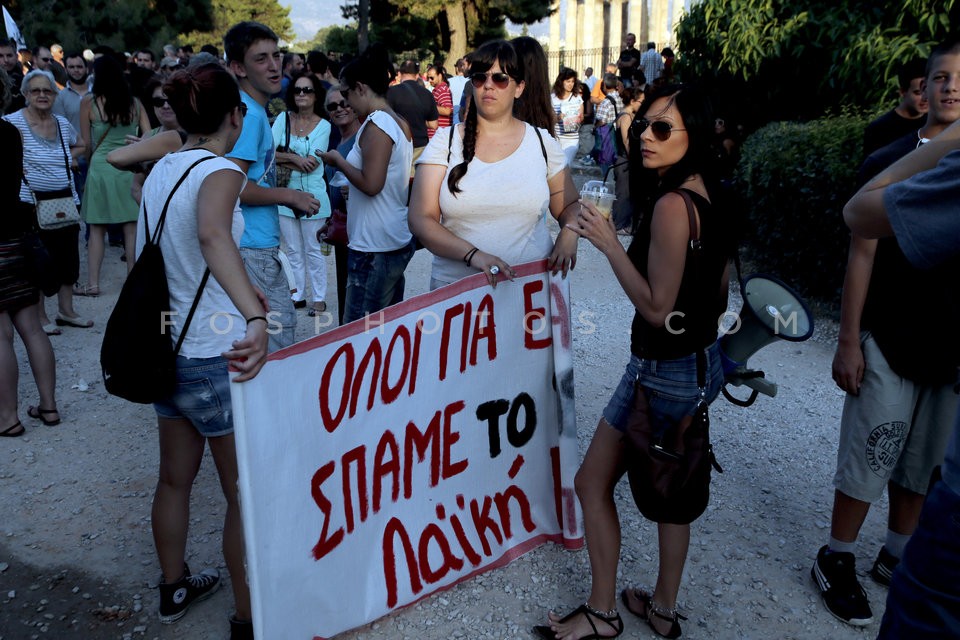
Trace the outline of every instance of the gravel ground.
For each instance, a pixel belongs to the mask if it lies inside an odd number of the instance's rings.
[[[149,407],[126,403],[104,392],[97,364],[102,331],[120,285],[119,249],[110,249],[105,261],[104,296],[77,301],[79,311],[97,320],[93,330],[64,328],[64,334],[52,338],[58,361],[58,397],[64,423],[51,429],[26,418],[26,406],[37,399],[24,352],[18,342],[21,415],[29,431],[24,438],[0,441],[0,640],[43,638],[89,640],[137,638],[209,640],[226,638],[232,599],[226,587],[173,626],[160,625],[156,619],[158,569],[148,519],[157,465],[155,418]],[[864,574],[882,543],[887,504],[878,504],[868,518],[860,544],[860,570],[877,619],[862,632],[839,622],[825,611],[808,573],[814,556],[828,536],[837,436],[842,397],[829,375],[836,326],[821,321],[813,340],[800,344],[778,343],[761,351],[749,362],[781,385],[777,398],[762,397],[748,410],[718,400],[711,409],[715,450],[726,473],[714,476],[711,506],[693,526],[693,539],[680,596],[686,638],[777,639],[865,638],[875,636],[887,593]],[[548,608],[566,612],[583,601],[590,585],[587,554],[546,545],[505,566],[339,637],[345,640],[473,638],[532,638],[531,626],[543,622]],[[628,331],[632,310],[601,254],[583,242],[572,283],[578,422],[583,451],[628,357]],[[223,566],[219,549],[223,502],[211,458],[206,457],[193,494],[188,560],[196,571],[208,564]],[[656,568],[656,527],[639,517],[625,481],[617,489],[623,533],[619,586],[652,584]],[[408,268],[408,290],[411,295],[427,290],[430,257],[421,250]],[[654,637],[643,623],[626,613],[624,638]],[[297,338],[308,338],[314,325],[302,311]]]

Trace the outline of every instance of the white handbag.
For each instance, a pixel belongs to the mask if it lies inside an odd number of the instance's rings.
[[[23,179],[31,191],[35,202],[37,221],[39,228],[43,230],[50,230],[80,223],[81,218],[74,199],[71,187],[53,191],[37,191],[32,189],[25,175]],[[59,121],[57,121],[58,135],[63,153],[67,178],[69,182],[73,182],[73,174],[71,170]]]

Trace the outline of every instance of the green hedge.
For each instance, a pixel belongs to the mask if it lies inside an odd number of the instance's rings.
[[[743,256],[759,270],[775,274],[805,295],[827,302],[838,302],[846,263],[849,233],[842,220],[842,208],[854,191],[857,170],[862,160],[862,137],[868,119],[859,116],[844,115],[804,123],[778,122],[769,124],[749,136],[743,145],[736,178],[737,191],[745,206]]]

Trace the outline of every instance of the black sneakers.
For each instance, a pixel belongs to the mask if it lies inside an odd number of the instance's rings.
[[[216,569],[204,569],[199,575],[191,575],[189,568],[185,564],[184,569],[184,575],[176,582],[169,584],[161,582],[158,586],[160,593],[159,620],[164,624],[170,624],[182,618],[193,603],[201,601],[211,596],[220,587],[220,575]]]
[[[856,576],[854,554],[846,552],[831,552],[826,545],[820,549],[810,574],[820,590],[824,604],[828,611],[842,621],[855,626],[866,626],[872,622],[873,616],[865,593]]]
[[[889,587],[893,571],[898,564],[900,560],[888,552],[885,547],[882,547],[875,561],[870,573],[874,580],[881,585]]]

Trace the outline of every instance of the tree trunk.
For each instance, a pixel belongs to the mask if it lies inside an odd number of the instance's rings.
[[[358,0],[358,27],[357,31],[358,43],[358,52],[363,52],[367,47],[369,43],[369,24],[370,0]]]
[[[448,73],[453,73],[456,61],[467,53],[467,32],[466,17],[464,11],[464,3],[460,2],[454,2],[445,6],[444,10],[446,13],[448,27],[450,31],[450,48],[445,60],[444,65]]]

